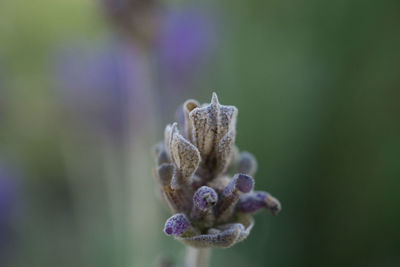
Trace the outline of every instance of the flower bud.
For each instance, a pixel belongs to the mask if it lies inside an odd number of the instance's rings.
[[[218,200],[218,196],[214,189],[210,187],[206,186],[201,186],[195,193],[193,197],[193,201],[195,206],[201,211],[205,211],[216,205],[216,204]]]
[[[164,231],[167,235],[171,235],[186,244],[198,248],[205,248],[209,247],[226,248],[244,240],[249,234],[254,224],[252,214],[265,208],[275,215],[280,212],[281,206],[279,201],[267,193],[262,191],[253,192],[254,182],[252,176],[257,168],[257,163],[253,155],[247,152],[239,154],[238,149],[234,144],[236,131],[235,127],[237,114],[237,109],[232,106],[225,106],[220,104],[214,92],[211,103],[200,105],[196,100],[187,100],[180,111],[180,121],[184,120],[182,135],[179,131],[177,123],[166,126],[164,144],[157,146],[156,157],[158,165],[156,170],[161,186],[162,195],[175,215],[169,218],[165,224]],[[226,170],[232,170],[234,166],[231,162],[235,162],[239,172],[231,179]]]
[[[250,192],[253,188],[254,184],[253,178],[247,175],[243,174],[236,174],[230,182],[225,188],[222,193],[222,197],[218,206],[218,221],[223,221],[228,219],[232,214],[234,210],[234,206],[235,206],[239,198],[241,192],[246,193]]]
[[[186,216],[182,213],[178,213],[169,218],[166,222],[164,227],[164,231],[167,235],[180,236],[190,227],[190,223]]]
[[[208,227],[212,226],[215,219],[215,215],[212,208],[216,205],[218,200],[218,196],[215,190],[210,187],[206,186],[201,186],[195,193],[193,197],[193,208],[191,214],[191,218],[197,226],[202,227]]]
[[[254,182],[253,178],[247,175],[243,174],[236,174],[232,180],[224,190],[223,193],[224,196],[229,196],[233,194],[235,194],[239,191],[244,193],[248,193],[249,192],[253,189],[254,183]]]
[[[281,205],[279,201],[266,192],[261,191],[257,191],[249,194],[244,194],[246,195],[241,196],[237,204],[237,210],[244,213],[254,213],[264,208],[268,209],[273,215],[277,215],[280,211],[281,209]]]

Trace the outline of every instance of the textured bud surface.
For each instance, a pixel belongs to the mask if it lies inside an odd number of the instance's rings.
[[[239,153],[235,144],[237,111],[236,107],[221,105],[218,100],[217,96],[214,92],[211,103],[201,105],[195,100],[187,100],[181,107],[183,121],[180,126],[183,131],[181,135],[177,122],[167,126],[164,133],[164,145],[158,145],[156,151],[156,157],[158,181],[165,200],[173,212],[177,213],[166,221],[164,231],[167,235],[171,235],[188,245],[199,248],[215,247],[222,248],[230,247],[243,240],[249,235],[254,223],[252,214],[262,209],[266,209],[275,215],[282,209],[279,201],[266,192],[260,191],[253,192],[254,182],[253,176],[257,168],[257,162],[253,155],[247,152]],[[234,170],[235,165],[238,173],[231,177],[227,170]]]
[[[179,236],[181,235],[189,228],[190,224],[189,220],[188,220],[184,214],[180,213],[181,214],[176,214],[171,217],[167,220],[165,224],[164,231],[167,235]]]
[[[243,174],[238,174],[234,179],[234,180],[236,183],[236,188],[240,191],[244,193],[246,193],[250,192],[253,188],[254,184],[254,180],[250,176]]]
[[[238,210],[245,213],[252,213],[266,207],[266,199],[268,195],[266,192],[255,192],[251,194],[247,194],[240,198],[238,203],[237,206]]]
[[[273,215],[277,215],[280,212],[281,208],[279,201],[266,192],[262,191],[259,191],[243,195],[239,200],[237,206],[238,211],[245,213],[254,213],[262,209],[263,208],[265,208],[270,211]]]
[[[200,209],[200,210],[204,211],[212,207],[216,204],[218,200],[218,196],[214,189],[213,188],[207,186],[203,186],[198,189],[194,195],[193,199],[194,205]]]

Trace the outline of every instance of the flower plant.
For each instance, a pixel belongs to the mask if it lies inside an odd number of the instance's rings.
[[[182,121],[179,126],[183,131],[178,130],[178,123],[168,124],[165,129],[164,141],[158,144],[155,150],[157,167],[156,172],[162,197],[174,214],[165,223],[164,232],[187,245],[189,249],[186,263],[188,267],[194,267],[207,266],[209,252],[209,248],[228,248],[245,239],[249,234],[254,225],[252,214],[264,209],[277,216],[281,209],[281,203],[270,194],[264,191],[254,191],[254,175],[257,169],[257,163],[255,157],[248,152],[240,152],[235,145],[237,108],[233,106],[220,105],[217,96],[214,92],[210,103],[201,105],[195,100],[187,100],[182,107]]]

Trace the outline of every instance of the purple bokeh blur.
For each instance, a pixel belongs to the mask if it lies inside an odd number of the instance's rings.
[[[15,227],[14,223],[16,219],[18,204],[20,189],[19,183],[16,177],[16,173],[4,163],[0,160],[0,266],[6,259],[7,253],[9,252],[10,248],[15,237],[14,227]]]
[[[132,117],[128,117],[130,107],[134,106],[136,110],[140,110],[143,103],[140,99],[143,88],[141,75],[142,69],[140,52],[134,47],[116,39],[102,43],[94,47],[92,46],[79,45],[71,46],[57,53],[56,62],[56,74],[57,90],[60,102],[67,114],[73,116],[72,121],[80,121],[82,126],[101,131],[106,131],[110,133],[115,134],[119,137],[126,129],[127,125],[133,121],[138,125],[137,120],[141,120],[142,116],[136,116],[133,112]]]
[[[183,93],[192,95],[197,80],[201,78],[215,50],[217,42],[216,22],[213,13],[204,8],[186,7],[177,7],[162,11],[154,10],[160,17],[159,31],[150,49],[138,49],[141,44],[128,36],[121,36],[92,44],[86,44],[78,41],[76,45],[69,45],[56,53],[55,66],[55,76],[59,102],[64,111],[67,121],[79,122],[79,129],[94,129],[98,131],[106,131],[119,139],[123,136],[128,125],[136,127],[144,127],[146,119],[146,102],[143,96],[149,94],[154,96],[155,107],[161,118],[166,114],[170,114],[174,112],[170,107],[176,107],[184,97]],[[146,79],[151,80],[151,85],[146,84]]]
[[[181,86],[195,75],[201,68],[207,60],[211,58],[216,45],[217,29],[215,18],[210,12],[205,9],[185,7],[184,8],[174,9],[165,12],[163,18],[159,38],[159,52],[162,79],[173,86]]]

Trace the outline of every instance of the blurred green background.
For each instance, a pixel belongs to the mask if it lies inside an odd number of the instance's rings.
[[[237,145],[242,149],[255,153],[260,168],[255,176],[257,189],[269,191],[281,200],[284,210],[276,218],[265,212],[256,215],[256,226],[247,240],[227,250],[213,250],[211,266],[400,266],[400,121],[400,1],[274,1],[189,1],[123,0],[61,1],[37,0],[33,1],[1,1],[0,6],[0,266],[20,267],[25,266],[155,266],[161,257],[184,258],[184,246],[163,234],[162,226],[170,214],[156,197],[151,148],[163,135],[164,125],[173,121],[177,106],[188,98],[195,98],[202,102],[209,101],[212,91],[216,91],[222,104],[236,105],[239,109]]]

